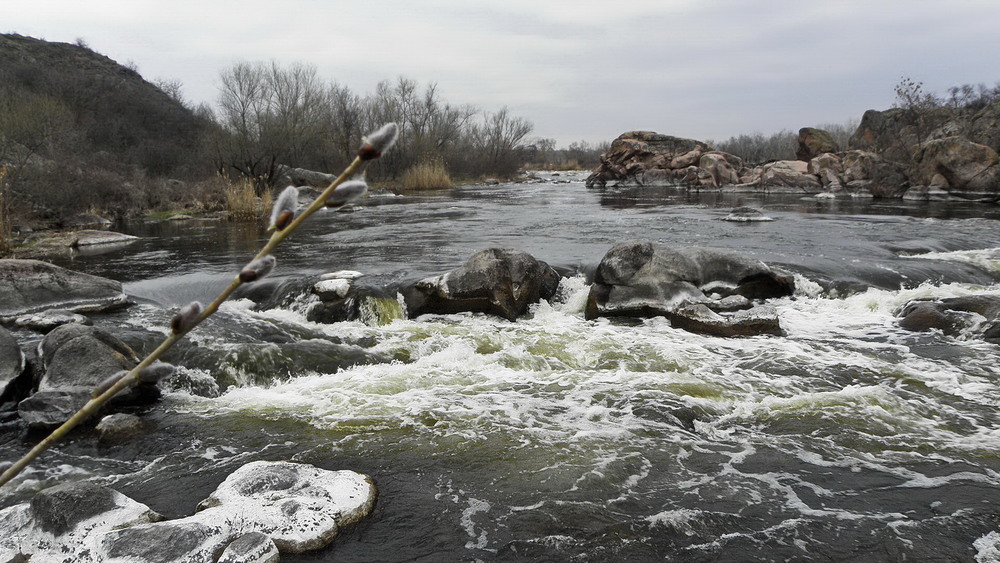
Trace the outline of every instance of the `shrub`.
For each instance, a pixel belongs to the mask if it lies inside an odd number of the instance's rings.
[[[409,168],[404,174],[402,178],[402,188],[406,191],[424,190],[446,188],[452,187],[452,181],[444,165],[441,161],[433,161],[419,163]]]

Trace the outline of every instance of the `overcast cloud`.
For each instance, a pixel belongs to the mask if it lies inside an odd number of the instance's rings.
[[[445,101],[493,110],[505,106],[535,124],[534,135],[558,139],[561,146],[575,140],[608,141],[627,130],[646,129],[679,136],[718,140],[742,133],[775,131],[857,119],[867,109],[885,109],[893,103],[893,86],[903,74],[923,82],[928,90],[942,93],[952,85],[1000,82],[1000,3],[993,0],[858,0],[815,2],[791,1],[630,0],[619,6],[604,1],[524,0],[485,1],[463,0],[358,1],[304,0],[258,1],[164,0],[39,0],[6,2],[0,15],[0,31],[69,43],[81,37],[92,48],[122,63],[133,62],[145,78],[180,80],[185,97],[195,103],[216,101],[219,71],[240,60],[314,64],[323,78],[343,84],[360,93],[370,92],[379,80],[404,76],[426,84],[434,81]]]

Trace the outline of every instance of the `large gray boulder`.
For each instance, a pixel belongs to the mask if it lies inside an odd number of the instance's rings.
[[[36,260],[2,259],[0,263],[0,320],[9,321],[19,316],[49,309],[66,309],[77,312],[88,312],[113,310],[130,304],[120,282],[69,270]]]
[[[43,428],[55,426],[64,422],[89,400],[95,387],[111,375],[134,367],[140,360],[133,350],[117,338],[100,328],[73,323],[60,326],[48,334],[39,346],[42,372],[37,392],[19,403],[18,410],[21,417],[29,426]],[[120,393],[108,405],[112,408],[128,405],[146,404],[159,398],[160,393],[155,384],[140,384]]]
[[[760,261],[732,251],[707,248],[673,248],[647,241],[638,240],[621,243],[611,248],[598,266],[588,299],[585,313],[587,318],[622,316],[635,317],[666,316],[679,328],[727,336],[780,333],[776,316],[768,311],[723,315],[717,313],[728,309],[728,302],[735,296],[743,296],[747,307],[754,300],[791,295],[794,291],[794,281],[790,275],[775,271]],[[689,305],[703,304],[704,308]]]
[[[528,306],[543,299],[549,299],[556,293],[560,277],[551,266],[522,251],[513,249],[491,248],[479,252],[468,259],[464,265],[439,276],[424,279],[405,288],[402,292],[409,316],[414,317],[424,314],[447,314],[463,312],[482,312],[513,320],[527,311]]]

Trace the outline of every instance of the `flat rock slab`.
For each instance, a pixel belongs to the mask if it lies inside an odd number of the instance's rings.
[[[51,309],[63,309],[75,312],[99,312],[117,309],[128,305],[129,301],[122,289],[122,283],[113,280],[73,271],[37,260],[3,259],[0,263],[0,320],[12,320],[19,316]]]
[[[128,244],[133,242],[139,238],[134,236],[111,231],[93,230],[82,230],[77,232],[70,243],[70,247],[83,247],[114,244],[115,245]]]

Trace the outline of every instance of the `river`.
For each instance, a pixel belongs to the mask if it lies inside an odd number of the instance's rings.
[[[362,283],[385,286],[451,269],[489,245],[520,248],[556,267],[564,276],[557,296],[515,322],[469,314],[321,325],[304,320],[304,303],[258,312],[247,299],[228,303],[171,358],[181,367],[162,401],[142,415],[155,429],[145,438],[117,446],[98,446],[86,429],[46,454],[8,490],[0,491],[0,507],[26,500],[39,487],[87,477],[117,489],[169,517],[187,516],[231,471],[252,460],[289,460],[370,474],[381,492],[374,514],[319,552],[284,556],[281,561],[828,561],[971,560],[1000,554],[1000,347],[977,340],[907,332],[897,327],[893,312],[910,299],[1000,292],[1000,208],[980,204],[826,199],[744,194],[692,194],[661,188],[587,190],[581,174],[544,175],[539,183],[466,186],[428,195],[374,194],[352,210],[319,214],[279,249],[277,276],[293,276],[348,269],[366,273]],[[786,336],[727,339],[676,331],[662,318],[630,321],[584,320],[587,277],[611,245],[637,237],[677,246],[714,246],[742,251],[797,275],[797,295],[774,301]],[[59,265],[120,280],[139,305],[95,321],[144,351],[164,331],[172,309],[193,299],[210,300],[265,240],[260,230],[212,220],[126,225],[141,241],[109,253],[61,257]],[[757,206],[776,221],[746,224],[721,221],[737,205]],[[8,434],[0,448],[4,460],[24,451]],[[40,338],[20,331],[22,342]]]

